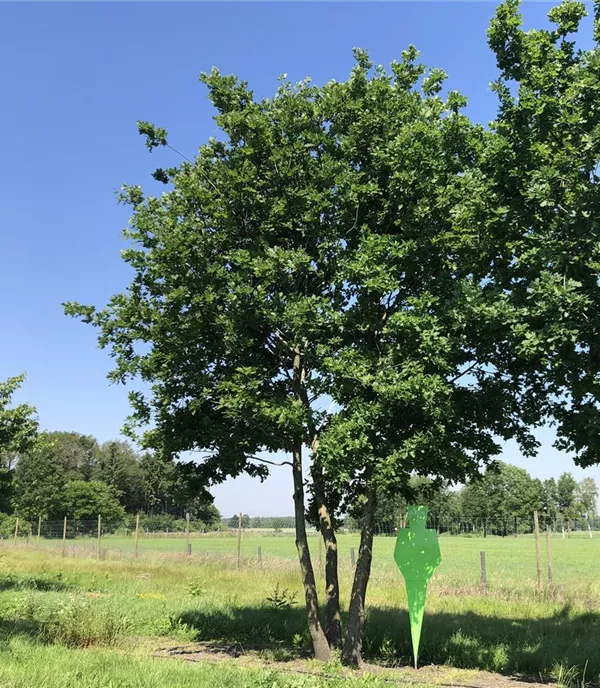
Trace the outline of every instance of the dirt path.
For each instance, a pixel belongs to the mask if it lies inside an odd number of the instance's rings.
[[[233,662],[238,666],[246,666],[250,668],[268,668],[290,673],[326,677],[375,675],[391,684],[408,684],[438,686],[445,688],[534,688],[542,684],[483,671],[460,669],[450,667],[429,665],[421,668],[417,671],[409,667],[389,668],[371,664],[367,664],[359,671],[349,669],[338,666],[330,667],[309,659],[299,659],[276,661],[266,659],[256,651],[246,650],[238,644],[228,646],[214,643],[191,643],[174,647],[159,649],[154,656],[176,658],[189,662],[209,662],[214,663]]]

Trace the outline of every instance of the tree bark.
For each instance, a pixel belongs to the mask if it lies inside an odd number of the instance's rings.
[[[363,663],[361,655],[364,629],[366,592],[371,570],[376,498],[375,489],[372,484],[367,484],[366,500],[363,511],[363,522],[361,532],[361,538],[350,603],[347,630],[343,650],[343,659],[344,663],[355,666],[359,666]]]
[[[337,648],[341,645],[341,627],[339,607],[339,589],[337,567],[337,543],[330,515],[325,502],[322,468],[317,461],[317,455],[319,443],[319,431],[311,424],[309,428],[311,447],[313,455],[313,483],[316,498],[319,503],[319,518],[321,533],[326,546],[326,601],[327,635],[323,634],[322,628],[318,620],[318,603],[316,621],[318,625],[319,635],[318,642],[320,654],[327,655],[326,660],[330,657],[330,647]],[[300,519],[310,572],[310,577],[314,591],[315,605],[317,597],[314,574],[307,545],[304,516],[304,493],[302,472],[301,441],[299,440],[294,455],[298,454],[300,467],[298,476],[294,478],[295,494],[301,494],[301,508],[295,497],[297,545],[302,568],[302,556],[298,542],[298,530]],[[293,362],[293,386],[296,397],[310,413],[310,403],[304,383],[305,371],[300,350],[295,347]],[[311,612],[308,598],[309,592],[305,582],[305,590],[307,598],[307,608],[310,626],[311,622]],[[316,658],[322,658],[317,655],[317,642],[311,631]],[[327,649],[326,654],[321,647],[321,634]],[[294,471],[297,462],[294,457]]]
[[[302,468],[302,447],[301,440],[296,440],[293,454],[293,470],[296,544],[298,553],[305,595],[305,599],[309,630],[313,646],[315,658],[319,660],[328,661],[331,654],[327,640],[319,619],[319,611],[317,590],[312,563],[308,546],[305,521],[304,490]]]
[[[313,482],[314,494],[318,504],[318,510],[320,530],[325,545],[326,627],[326,634],[329,645],[331,649],[341,649],[342,641],[338,570],[338,552],[337,541],[330,513],[326,505],[323,485],[319,467],[315,467],[313,474]]]

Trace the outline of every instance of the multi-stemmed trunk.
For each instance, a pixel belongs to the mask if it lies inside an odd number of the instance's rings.
[[[325,545],[325,598],[326,634],[330,649],[341,649],[342,641],[338,569],[338,549],[333,522],[326,503],[322,472],[318,466],[313,466],[313,485],[314,495],[317,502],[320,532]],[[313,456],[316,449],[313,448]]]
[[[295,524],[296,542],[304,590],[309,630],[316,659],[328,661],[331,655],[329,644],[320,621],[317,588],[306,534],[304,481],[302,461],[302,437],[299,433],[294,439],[292,467],[294,491]],[[309,405],[304,385],[306,372],[304,366],[300,349],[296,346],[293,357],[293,384],[295,397],[305,405]]]
[[[304,590],[309,630],[313,646],[315,659],[328,661],[331,655],[329,645],[320,621],[318,598],[315,577],[309,550],[305,523],[304,500],[304,489],[302,467],[302,441],[298,439],[294,445],[292,467],[294,490],[295,524],[296,542]]]
[[[343,662],[357,667],[362,664],[362,648],[364,629],[366,593],[371,570],[376,500],[375,490],[372,485],[367,485],[366,498],[363,510],[363,518],[359,550],[354,577],[349,609],[346,635],[343,648]]]
[[[338,551],[334,525],[327,505],[324,474],[318,458],[319,436],[318,430],[313,427],[310,431],[313,460],[312,476],[314,496],[317,502],[320,532],[325,544],[326,628],[324,633],[319,617],[319,607],[313,567],[307,541],[305,521],[304,482],[302,470],[302,440],[299,436],[294,442],[293,465],[296,541],[305,595],[309,629],[316,659],[329,660],[333,649],[341,649],[343,659],[347,664],[358,665],[362,662],[361,654],[364,626],[366,592],[371,570],[375,506],[375,490],[372,484],[367,484],[366,500],[363,513],[363,521],[358,559],[355,573],[349,610],[347,634],[343,645],[342,640],[338,570]],[[293,360],[293,384],[296,397],[307,409],[310,405],[304,384],[304,371],[301,353],[296,348]]]

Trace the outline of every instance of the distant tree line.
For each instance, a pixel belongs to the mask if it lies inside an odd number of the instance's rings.
[[[242,514],[241,523],[238,515],[233,516],[224,523],[230,529],[237,529],[240,524],[243,529],[267,529],[271,530],[294,529],[294,516],[272,516],[262,517],[264,516],[251,517],[247,514]]]
[[[480,479],[471,481],[458,490],[451,489],[447,484],[420,477],[413,477],[410,482],[411,494],[407,497],[393,497],[379,496],[375,521],[380,531],[391,531],[404,523],[408,502],[426,504],[429,508],[429,517],[432,522],[448,526],[453,522],[467,521],[481,529],[489,527],[496,532],[504,530],[514,531],[515,525],[524,532],[530,530],[534,511],[538,512],[540,521],[544,527],[568,531],[575,522],[588,526],[597,515],[598,488],[593,478],[587,477],[578,482],[569,472],[563,472],[558,479],[552,478],[545,480],[534,478],[524,469],[499,461],[488,468]]]
[[[93,436],[61,431],[57,432],[42,432],[23,448],[6,449],[0,453],[0,513],[17,515],[25,521],[33,522],[41,518],[45,521],[59,520],[65,517],[77,520],[95,520],[100,513],[106,525],[126,522],[128,514],[144,513],[143,523],[155,530],[176,529],[175,520],[184,518],[187,512],[194,522],[209,527],[220,522],[220,515],[207,492],[190,481],[185,472],[186,466],[150,453],[138,453],[128,442],[116,440],[100,443]]]

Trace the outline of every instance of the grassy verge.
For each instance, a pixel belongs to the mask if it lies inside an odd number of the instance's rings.
[[[142,686],[199,685],[251,685],[262,685],[261,669],[253,669],[253,684],[228,667],[195,669],[171,660],[150,660],[153,651],[195,641],[239,646],[266,661],[289,661],[308,656],[309,648],[304,612],[294,598],[301,599],[301,588],[296,567],[290,566],[241,569],[223,568],[214,563],[179,560],[102,561],[64,558],[48,552],[22,551],[5,550],[0,559],[0,686],[65,686],[70,684],[53,677],[54,663],[64,663],[65,676],[80,676],[76,686]],[[600,614],[593,596],[566,600],[534,595],[528,586],[484,595],[472,586],[454,587],[443,581],[432,582],[422,641],[421,663],[453,666],[547,679],[569,676],[571,683],[585,679],[600,683]],[[371,662],[388,666],[402,666],[410,663],[410,642],[404,590],[396,574],[380,570],[374,574],[368,600],[369,609],[365,637],[365,657]],[[289,603],[281,608],[269,601],[276,586]],[[233,671],[228,683],[210,677],[210,671]],[[137,665],[145,682],[129,683],[128,673]],[[276,672],[269,686],[296,685]],[[171,676],[190,671],[195,677],[168,684]],[[350,576],[343,578],[342,603],[348,600]],[[94,683],[112,671],[123,671],[123,677]],[[131,664],[125,655],[135,656]],[[39,674],[45,666],[48,676]]]
[[[378,688],[391,685],[388,680],[381,680],[376,677],[322,677],[307,675],[296,675],[270,669],[260,669],[236,666],[231,663],[211,664],[206,663],[192,664],[170,659],[158,659],[126,654],[102,649],[77,650],[54,646],[37,646],[22,639],[12,641],[0,647],[0,688],[216,688],[341,688],[347,686]],[[425,688],[426,684],[411,684],[418,688]]]
[[[480,573],[480,550],[486,552],[489,585],[492,590],[502,590],[515,594],[528,594],[534,590],[536,582],[535,542],[533,536],[505,537],[478,537],[441,535],[442,562],[432,583],[441,587],[466,588],[478,586]],[[597,573],[597,562],[600,558],[600,535],[590,539],[585,533],[577,533],[569,538],[562,538],[559,533],[551,538],[554,582],[565,595],[590,595],[600,602],[600,584]],[[296,566],[297,556],[293,536],[287,535],[270,536],[250,533],[243,535],[241,542],[242,559],[248,569],[257,566],[257,553],[260,546],[264,566]],[[237,538],[227,535],[197,535],[192,538],[193,558],[197,560],[206,557],[222,557],[224,563],[234,566],[237,559]],[[185,537],[148,537],[144,535],[139,540],[140,557],[151,559],[183,556],[185,548]],[[376,536],[374,544],[373,569],[375,573],[389,573],[397,583],[401,580],[393,559],[394,537]],[[100,544],[104,557],[119,559],[133,558],[134,542],[132,537],[105,536]],[[350,548],[358,552],[359,536],[355,534],[340,534],[338,538],[340,560],[345,578],[350,576]],[[67,553],[88,557],[95,556],[97,544],[95,538],[80,538],[67,541]],[[60,554],[63,545],[60,541],[41,539],[40,546]],[[318,540],[316,536],[308,539],[315,562],[318,556]],[[546,538],[541,541],[545,559]],[[5,544],[5,549],[12,548],[12,544]]]

